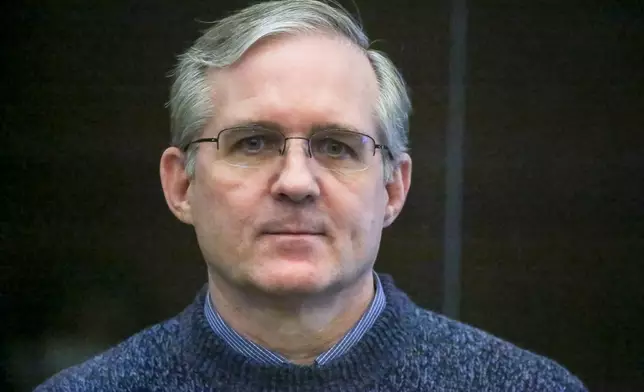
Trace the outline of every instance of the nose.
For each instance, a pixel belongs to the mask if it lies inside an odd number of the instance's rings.
[[[314,201],[319,196],[320,192],[317,175],[314,169],[315,161],[310,156],[308,142],[305,138],[288,138],[282,158],[282,163],[279,171],[271,186],[271,194],[278,200],[301,203]]]

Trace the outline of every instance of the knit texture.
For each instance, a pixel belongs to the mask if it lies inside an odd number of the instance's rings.
[[[389,391],[587,391],[581,382],[562,367],[550,360],[521,349],[479,330],[420,308],[395,286],[393,281],[388,275],[380,275],[387,300],[387,306],[373,326],[362,339],[343,356],[323,366],[280,365],[262,365],[234,351],[213,332],[206,320],[203,311],[205,288],[196,296],[195,301],[176,317],[142,331],[115,347],[82,364],[63,371],[36,388],[35,392],[52,391],[105,391],[173,391],[231,391],[311,391],[342,392]]]

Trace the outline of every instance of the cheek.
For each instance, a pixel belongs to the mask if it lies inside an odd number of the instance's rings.
[[[228,168],[222,168],[218,170],[213,170],[209,176],[202,176],[197,183],[195,189],[196,212],[195,220],[203,230],[219,237],[244,237],[244,229],[253,229],[253,220],[260,199],[258,182],[251,180],[240,180],[241,176],[230,173]]]
[[[373,185],[373,183],[368,183],[348,180],[342,184],[343,192],[337,191],[329,192],[329,196],[333,197],[333,204],[330,209],[336,214],[335,219],[339,229],[349,235],[351,241],[358,246],[368,245],[380,235],[374,234],[381,231],[383,226],[384,209],[386,193],[383,186]]]

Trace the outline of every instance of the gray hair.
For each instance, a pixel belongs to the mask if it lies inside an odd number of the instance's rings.
[[[408,119],[411,107],[405,83],[400,73],[385,54],[369,48],[370,44],[360,25],[339,4],[334,7],[325,2],[313,0],[284,0],[265,2],[250,6],[217,22],[210,28],[183,54],[179,56],[179,61],[174,71],[174,80],[171,90],[169,105],[171,114],[171,141],[174,146],[183,147],[200,135],[213,112],[207,75],[208,70],[228,67],[237,61],[252,46],[264,38],[284,34],[297,34],[319,32],[335,34],[345,38],[362,50],[368,58],[376,75],[379,86],[379,98],[374,110],[378,123],[378,132],[383,144],[388,146],[391,156],[383,155],[385,179],[389,180],[403,153],[407,151],[408,137]],[[194,176],[196,149],[188,149],[184,163],[188,175]]]

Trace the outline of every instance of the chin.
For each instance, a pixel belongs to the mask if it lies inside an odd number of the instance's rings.
[[[303,261],[295,263],[285,263],[288,265],[275,266],[255,271],[254,276],[251,280],[256,287],[265,292],[275,295],[303,295],[321,293],[328,289],[334,282],[332,270],[327,269],[313,263]]]

